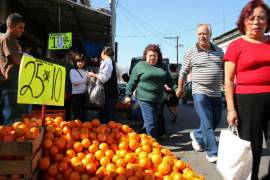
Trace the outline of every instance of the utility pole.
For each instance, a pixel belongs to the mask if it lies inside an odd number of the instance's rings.
[[[179,36],[177,35],[178,36],[170,37],[164,37],[164,39],[176,39],[176,56],[177,64],[178,66],[179,58],[178,60],[179,53],[178,52],[179,48],[183,47],[183,44],[179,44]]]
[[[112,33],[111,37],[112,35],[111,39],[112,37],[111,41],[113,50],[115,51],[115,42],[116,26],[116,13],[115,4],[115,0],[109,0],[111,12],[111,33]]]

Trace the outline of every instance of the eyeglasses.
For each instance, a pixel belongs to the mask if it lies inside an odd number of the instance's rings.
[[[249,16],[251,17],[247,17],[246,20],[251,23],[252,23],[256,20],[260,21],[258,22],[263,22],[267,21],[267,17],[265,16]]]

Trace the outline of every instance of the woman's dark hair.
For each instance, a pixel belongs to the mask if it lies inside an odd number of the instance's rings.
[[[109,46],[105,46],[102,51],[104,54],[110,57],[113,57],[114,56],[114,52],[113,48]]]
[[[266,31],[267,33],[270,27],[270,10],[268,6],[262,1],[264,0],[251,0],[242,10],[238,20],[236,24],[239,30],[242,34],[245,34],[245,27],[244,23],[246,18],[248,18],[252,14],[254,9],[258,7],[259,7],[263,8],[266,12],[267,18],[267,26]]]
[[[146,56],[149,51],[152,51],[157,53],[158,55],[158,59],[157,64],[161,64],[163,63],[163,59],[161,51],[158,45],[153,44],[149,44],[145,49],[143,55],[143,60],[146,60]]]
[[[76,55],[74,63],[74,67],[77,68],[78,68],[77,63],[77,62],[82,61],[85,63],[83,68],[86,68],[87,64],[86,60],[83,54],[79,54],[77,55]]]
[[[11,14],[7,17],[6,24],[9,25],[7,24],[14,25],[15,25],[22,22],[25,22],[22,15],[21,15],[17,13],[13,13]]]

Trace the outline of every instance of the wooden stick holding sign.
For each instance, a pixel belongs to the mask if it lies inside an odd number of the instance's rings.
[[[46,106],[44,105],[64,106],[65,83],[66,73],[65,68],[59,65],[50,62],[37,59],[31,56],[24,55],[21,62],[19,74],[19,78],[17,99],[17,103],[30,104],[38,104],[42,105],[42,124],[44,125]]]

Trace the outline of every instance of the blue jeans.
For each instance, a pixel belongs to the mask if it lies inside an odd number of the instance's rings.
[[[157,124],[157,120],[160,109],[160,104],[143,101],[139,100],[139,104],[142,112],[144,122],[144,126],[142,127],[147,131],[145,132],[155,138],[157,137],[157,129],[156,131]]]
[[[217,156],[218,146],[217,147],[217,142],[215,138],[215,135],[214,130],[218,125],[220,123],[222,110],[222,101],[221,97],[210,97],[204,94],[194,94],[193,96],[195,109],[200,119],[200,125],[199,129],[195,129],[193,132],[196,139],[200,145],[204,145],[206,151],[208,156],[210,157],[215,156]]]

